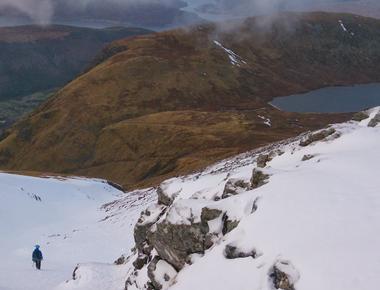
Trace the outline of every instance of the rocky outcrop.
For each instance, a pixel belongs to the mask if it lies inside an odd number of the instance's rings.
[[[144,248],[145,250],[147,246],[146,240],[147,242],[147,237],[149,229],[153,226],[152,225],[156,223],[161,216],[165,213],[166,207],[160,206],[159,205],[147,209],[142,213],[138,221],[135,226],[134,231],[134,239],[136,244],[136,248],[140,251],[138,252],[144,252]]]
[[[212,246],[212,239],[210,236],[208,222],[216,219],[222,216],[223,212],[217,209],[211,209],[206,207],[203,208],[201,213],[200,222],[193,222],[184,224],[178,223],[180,224],[171,223],[166,220],[155,225],[155,229],[153,232],[149,233],[147,239],[157,252],[160,257],[172,265],[173,265],[176,270],[181,270],[186,263],[190,254],[199,253],[203,253]],[[233,221],[231,221],[226,218],[225,223],[228,231],[230,231],[234,228]]]
[[[194,253],[203,253],[205,250],[205,243],[206,233],[201,223],[183,224],[173,224],[166,222],[156,224],[156,231],[148,238],[150,243],[152,244],[160,257],[168,262],[175,267],[178,271],[182,269],[186,262],[188,255]]]
[[[251,182],[251,189],[255,189],[262,186],[267,183],[268,178],[269,180],[269,175],[264,173],[263,172],[263,171],[256,169],[254,169],[252,173]]]
[[[224,199],[234,195],[236,195],[249,189],[250,188],[250,184],[245,181],[241,179],[236,179],[232,178],[228,180],[226,184],[222,195],[222,199]]]
[[[380,113],[378,113],[375,115],[376,116],[372,118],[368,124],[368,127],[376,127],[380,122]]]
[[[336,130],[333,128],[329,128],[307,136],[306,139],[300,141],[300,146],[304,147],[309,145],[313,143],[324,139],[336,133]]]
[[[353,121],[355,121],[359,122],[368,118],[369,118],[369,115],[365,112],[358,112],[354,114],[352,118]]]

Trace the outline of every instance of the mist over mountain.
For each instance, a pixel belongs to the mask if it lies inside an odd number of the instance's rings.
[[[196,14],[183,11],[180,9],[187,6],[186,2],[179,0],[145,0],[141,1],[131,0],[84,0],[80,1],[66,0],[2,0],[0,3],[0,18],[4,18],[3,19],[3,26],[5,22],[17,21],[23,23],[34,23],[38,24],[63,23],[65,24],[74,22],[91,24],[102,23],[103,26],[122,25],[135,25],[153,28],[165,28],[173,26],[189,24],[200,21]],[[5,17],[8,21],[4,21]]]
[[[187,25],[200,22],[204,20],[219,20],[265,14],[269,14],[289,10],[305,11],[312,10],[319,10],[356,13],[372,16],[377,16],[373,11],[378,11],[380,5],[374,0],[256,0],[239,0],[235,1],[219,0],[103,0],[0,0],[0,26],[31,23],[44,24],[54,23],[67,24],[74,24],[80,26],[93,26],[102,27],[116,25],[135,25],[158,29]]]

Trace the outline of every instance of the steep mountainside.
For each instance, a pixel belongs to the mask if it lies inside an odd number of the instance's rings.
[[[272,18],[261,17],[248,19],[240,23],[200,26],[185,30],[177,30],[114,42],[99,59],[100,64],[70,83],[31,115],[20,122],[5,134],[0,144],[0,168],[7,170],[22,170],[43,171],[104,177],[129,186],[138,186],[157,183],[167,177],[197,169],[219,159],[309,130],[318,128],[328,123],[347,119],[346,115],[294,114],[281,112],[266,104],[275,96],[291,94],[325,86],[380,81],[380,21],[347,14],[308,13],[304,14],[285,13]]]
[[[43,102],[54,92],[87,68],[92,63],[93,59],[102,49],[105,45],[114,40],[130,36],[151,33],[147,30],[138,28],[113,28],[98,30],[64,26],[51,26],[47,27],[29,26],[20,26],[18,27],[0,28],[0,133],[25,114],[30,112]]]
[[[136,35],[149,33],[149,31],[137,28],[111,28],[98,30],[64,26],[50,26],[46,27],[32,26],[19,26],[17,27],[0,28],[0,100],[5,100],[28,95],[33,93],[50,89],[60,87],[84,70],[105,45],[114,40]]]
[[[158,202],[149,205],[142,213],[134,228],[135,246],[123,265],[111,269],[108,265],[81,264],[76,270],[72,280],[61,284],[59,290],[82,290],[113,289],[109,276],[114,281],[125,280],[125,290],[153,289],[190,290],[240,290],[259,289],[266,290],[375,289],[380,281],[378,273],[380,254],[377,250],[380,239],[380,181],[378,177],[380,130],[380,107],[355,115],[355,121],[332,125],[322,130],[299,136],[222,161],[202,171],[164,181],[159,187],[138,191],[141,196],[148,196],[155,192],[158,196]]]

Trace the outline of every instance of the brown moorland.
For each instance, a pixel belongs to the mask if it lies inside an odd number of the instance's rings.
[[[311,13],[284,13],[270,18],[258,17],[224,25],[202,25],[186,30],[175,30],[118,41],[111,44],[97,60],[97,65],[65,87],[32,114],[19,122],[4,134],[0,143],[0,168],[4,170],[33,171],[103,177],[131,188],[153,185],[168,177],[190,172],[208,165],[217,160],[335,122],[343,121],[349,118],[349,114],[302,114],[281,112],[267,104],[273,97],[302,92],[326,86],[380,81],[380,21],[368,18],[345,14]],[[233,50],[236,63],[231,63],[231,57],[223,47]],[[344,22],[349,31],[344,31],[338,21]],[[269,118],[271,125],[266,124]]]

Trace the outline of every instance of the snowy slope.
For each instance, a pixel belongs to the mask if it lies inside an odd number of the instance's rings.
[[[151,283],[164,289],[181,290],[250,290],[254,289],[271,290],[275,289],[340,290],[376,289],[380,283],[380,250],[380,168],[380,125],[368,128],[368,124],[375,116],[380,120],[380,107],[368,112],[370,117],[360,122],[353,121],[332,126],[325,137],[320,140],[301,145],[310,135],[287,141],[262,149],[260,153],[273,153],[270,161],[259,170],[270,177],[265,185],[257,188],[240,188],[230,196],[222,196],[228,181],[240,180],[248,184],[257,165],[258,152],[251,152],[220,163],[200,173],[189,176],[171,179],[159,186],[166,199],[162,199],[161,205],[151,209],[140,223],[141,228],[153,221],[145,240],[141,245],[145,247],[128,262],[128,289],[143,289]],[[213,245],[207,249],[191,255],[185,264],[181,264],[180,249],[191,250],[203,235],[197,230],[203,222],[203,212],[205,208],[224,212],[220,216],[208,221],[207,233],[212,235]],[[154,246],[143,269],[134,269],[130,262],[146,255],[146,244]],[[237,227],[228,232],[222,232],[223,220],[226,216],[233,221],[238,221]],[[182,234],[191,237],[186,244],[168,239],[163,243],[165,233],[176,239]]]
[[[30,289],[49,290],[53,289],[59,284],[72,278],[72,273],[77,263],[86,262],[111,263],[123,253],[128,253],[133,244],[132,226],[136,221],[141,211],[154,197],[131,193],[126,195],[101,180],[74,178],[39,178],[0,173],[0,245],[2,256],[0,267],[0,290],[26,290]],[[32,268],[31,253],[36,243],[40,244],[45,258],[42,265],[42,271],[38,272]],[[90,264],[95,268],[101,264]],[[105,265],[104,267],[111,268],[115,266]],[[120,283],[124,281],[115,281]]]
[[[223,161],[198,173],[165,181],[160,187],[123,194],[97,180],[71,179],[67,180],[41,179],[0,174],[1,192],[1,238],[8,232],[7,239],[1,239],[0,246],[6,249],[6,263],[0,266],[0,289],[122,290],[127,280],[127,289],[216,290],[271,290],[275,289],[294,290],[343,290],[376,289],[380,283],[380,253],[378,249],[380,242],[380,149],[380,125],[376,125],[375,118],[380,123],[380,107],[366,112],[369,116],[363,120],[334,125],[324,131],[304,135]],[[37,272],[29,266],[31,245],[40,242],[48,258],[44,263],[45,271]],[[141,211],[147,208],[135,226],[135,236],[139,239],[135,250],[123,265],[117,266],[108,263],[134,246],[132,231]],[[74,280],[69,280],[77,262],[83,262],[76,271]],[[37,201],[33,194],[38,194],[42,201]],[[41,210],[41,216],[34,215],[37,209]],[[190,256],[183,260],[183,252]]]

